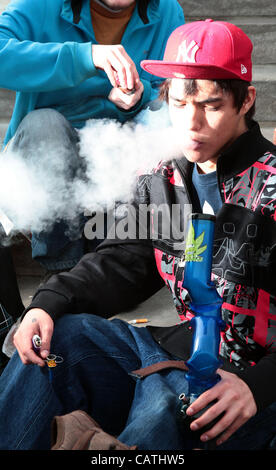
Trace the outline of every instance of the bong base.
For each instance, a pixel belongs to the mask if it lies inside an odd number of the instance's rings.
[[[184,425],[184,430],[191,432],[194,439],[200,445],[202,449],[207,450],[215,450],[217,446],[216,443],[218,436],[214,439],[210,440],[205,443],[200,440],[200,436],[206,432],[214,426],[221,418],[222,414],[213,420],[207,425],[201,428],[197,431],[192,431],[190,428],[191,423],[197,419],[201,416],[212,406],[217,402],[215,401],[211,402],[204,408],[197,413],[192,416],[187,415],[186,411],[191,404],[191,399],[182,394],[178,397],[183,403],[179,411],[179,415],[178,417],[180,422],[183,427]]]

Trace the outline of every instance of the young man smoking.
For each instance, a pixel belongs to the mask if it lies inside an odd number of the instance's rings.
[[[201,433],[200,441],[207,442],[214,438],[221,449],[265,449],[276,435],[275,274],[276,229],[275,224],[275,189],[276,147],[263,137],[257,123],[253,121],[255,89],[252,85],[251,41],[239,28],[228,23],[206,20],[182,26],[174,31],[168,41],[163,61],[150,60],[141,63],[146,71],[170,80],[163,86],[162,97],[168,100],[171,119],[182,141],[183,157],[167,162],[162,162],[152,173],[139,177],[135,204],[179,204],[181,208],[190,203],[198,213],[207,209],[217,215],[213,256],[213,276],[218,292],[223,297],[222,314],[226,327],[221,336],[220,353],[224,360],[224,366],[218,370],[221,380],[197,399],[187,411],[191,416],[212,402],[212,406],[184,432],[178,425],[179,394],[188,391],[184,371],[173,369],[152,374],[137,383],[129,373],[136,369],[178,357],[178,350],[185,347],[185,335],[172,341],[173,355],[169,352],[168,341],[158,344],[150,328],[138,328],[117,319],[110,321],[103,318],[118,313],[144,300],[166,284],[171,291],[180,318],[187,326],[191,316],[188,293],[181,287],[185,267],[181,261],[183,253],[176,248],[175,239],[106,240],[95,253],[86,255],[70,272],[54,276],[35,296],[23,319],[14,339],[18,352],[14,355],[1,379],[1,423],[6,423],[1,444],[3,448],[38,449],[50,447],[50,424],[53,416],[80,408],[88,412],[106,431],[117,435],[119,440],[128,445],[137,445],[139,449],[185,449],[193,446],[193,430],[198,429],[220,417],[210,430]],[[51,350],[64,356],[50,388],[43,368],[25,366],[30,363],[44,366],[44,359]],[[33,334],[40,334],[42,341],[41,356],[36,355],[30,346]],[[167,335],[174,335],[174,328]]]

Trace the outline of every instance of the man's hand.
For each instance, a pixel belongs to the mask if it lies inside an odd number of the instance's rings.
[[[131,90],[136,87],[136,82],[140,79],[134,63],[127,53],[122,45],[92,45],[92,56],[95,67],[105,71],[113,87],[120,85],[123,88]]]
[[[50,316],[42,309],[35,308],[28,311],[15,334],[13,340],[23,364],[36,364],[43,367],[45,363],[44,359],[50,354],[50,344],[54,328],[54,323]],[[35,334],[39,335],[42,341],[40,356],[33,351],[32,344],[32,338]]]
[[[198,412],[214,400],[218,401],[199,417],[199,418],[192,422],[191,429],[195,431],[210,423],[221,414],[224,413],[220,420],[209,430],[202,434],[200,439],[204,442],[219,436],[215,444],[219,445],[224,442],[247,421],[256,414],[257,410],[255,401],[251,391],[245,382],[234,374],[221,370],[217,371],[222,379],[213,387],[205,392],[188,408],[186,412],[190,416]]]
[[[134,92],[130,94],[128,94],[121,90],[120,87],[114,87],[111,91],[108,97],[108,99],[116,105],[116,106],[125,110],[128,110],[135,106],[138,101],[140,100],[144,90],[144,87],[141,81],[138,79],[136,84],[135,85]]]

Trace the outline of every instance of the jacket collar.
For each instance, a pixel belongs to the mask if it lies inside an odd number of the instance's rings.
[[[70,0],[63,0],[63,4],[61,12],[61,16],[65,19],[70,22],[73,22],[73,14],[71,6],[71,4]]]
[[[275,153],[276,148],[274,144],[263,137],[258,123],[254,121],[251,121],[248,131],[243,134],[227,149],[219,157],[217,165],[217,172],[224,181],[242,172],[248,168],[268,151]]]
[[[80,13],[80,19],[79,23],[75,24],[74,22],[73,13],[71,6],[71,1],[69,0],[63,0],[63,6],[61,12],[61,17],[78,28],[85,31],[89,36],[92,36],[91,18],[90,11],[90,0],[83,0]]]
[[[258,123],[252,120],[249,126],[248,131],[243,134],[226,150],[219,157],[217,164],[217,172],[221,181],[224,181],[242,172],[248,168],[262,156],[267,152],[273,152],[275,155],[276,146],[270,141],[263,137]],[[185,157],[174,161],[187,181],[191,176],[193,167],[193,163],[190,163]]]
[[[88,32],[91,28],[90,15],[90,0],[83,0],[80,15],[80,22],[74,26],[78,26],[82,29],[86,29]],[[160,0],[151,0],[148,6],[148,12],[149,23],[153,23],[160,20],[160,16],[159,7]],[[63,5],[61,15],[65,20],[73,24],[73,14],[71,6],[71,0],[63,0]],[[136,27],[145,27],[148,26],[144,24],[139,15],[137,9],[137,4],[135,10],[136,14]]]

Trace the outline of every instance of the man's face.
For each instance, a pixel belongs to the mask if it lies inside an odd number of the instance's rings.
[[[204,80],[197,80],[197,92],[192,96],[187,96],[185,92],[185,80],[181,79],[172,79],[169,91],[169,108],[171,121],[180,139],[180,145],[184,155],[189,161],[200,164],[216,164],[217,159],[222,150],[226,148],[240,135],[247,130],[245,123],[243,110],[239,112],[234,108],[232,95],[225,93],[216,87],[214,81]]]
[[[116,10],[124,9],[128,7],[132,4],[135,3],[135,0],[100,0],[110,8]]]

